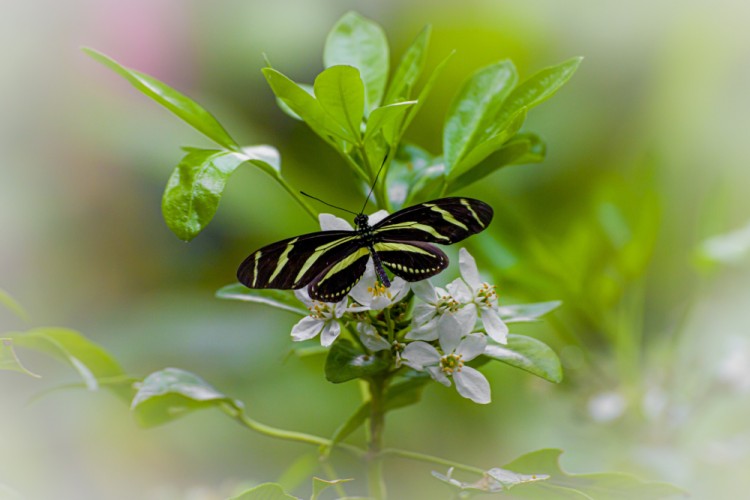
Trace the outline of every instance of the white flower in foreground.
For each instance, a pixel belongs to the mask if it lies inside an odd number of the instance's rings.
[[[384,350],[391,349],[391,344],[383,337],[378,334],[374,326],[368,323],[358,323],[356,327],[360,339],[363,345],[368,349],[373,352]]]
[[[468,284],[472,298],[473,303],[477,306],[480,318],[488,335],[497,342],[503,344],[507,344],[508,326],[501,320],[498,308],[495,286],[481,281],[475,260],[464,247],[459,250],[459,268],[464,281]]]
[[[353,231],[354,229],[351,223],[339,217],[326,213],[321,213],[318,217],[321,229],[325,231],[330,230],[344,230]],[[371,226],[379,222],[388,216],[388,212],[384,210],[379,210],[368,216],[368,221]]]
[[[330,346],[340,333],[341,329],[338,319],[342,317],[348,310],[346,296],[342,301],[335,303],[327,303],[314,300],[310,298],[306,289],[295,290],[295,294],[298,299],[303,302],[310,311],[310,315],[305,317],[296,324],[294,326],[291,333],[294,341],[302,341],[312,339],[320,333],[321,346]]]
[[[476,309],[471,300],[471,295],[467,286],[460,280],[456,280],[447,286],[447,290],[433,286],[429,280],[425,280],[412,284],[411,289],[422,302],[417,304],[414,308],[412,324],[414,328],[406,335],[406,339],[430,341],[439,339],[440,344],[444,352],[450,352],[454,350],[464,336],[469,334],[473,329],[477,319]]]
[[[478,356],[484,351],[487,341],[485,336],[477,333],[468,335],[461,340],[455,350],[441,356],[439,352],[431,345],[425,342],[418,341],[408,344],[401,355],[403,363],[418,371],[427,371],[434,380],[446,386],[450,386],[450,376],[454,379],[457,390],[460,395],[480,404],[488,404],[491,400],[489,383],[481,372],[464,364]]]
[[[399,277],[394,277],[391,281],[390,287],[385,287],[378,279],[374,270],[374,265],[370,259],[367,264],[366,270],[364,274],[357,284],[353,287],[349,294],[355,301],[370,310],[381,310],[394,304],[402,300],[409,293],[409,285],[406,281]]]

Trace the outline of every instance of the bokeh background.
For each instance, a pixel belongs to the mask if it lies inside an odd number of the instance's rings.
[[[485,367],[493,389],[493,404],[480,407],[435,384],[427,390],[422,404],[390,414],[386,443],[487,467],[498,466],[528,451],[548,447],[564,448],[563,467],[572,472],[616,470],[676,483],[697,498],[741,498],[750,488],[750,265],[749,137],[750,125],[750,6],[740,1],[465,0],[355,2],[339,0],[216,1],[12,0],[0,4],[0,285],[31,311],[30,325],[0,310],[2,332],[49,324],[76,328],[114,354],[130,373],[141,376],[170,365],[196,372],[226,393],[245,401],[252,416],[276,425],[327,435],[358,405],[357,384],[332,385],[323,380],[322,359],[287,358],[293,317],[258,306],[215,300],[214,290],[234,280],[234,271],[246,254],[263,244],[314,228],[312,221],[262,172],[248,168],[233,175],[214,223],[189,245],[170,234],[160,216],[161,191],[183,145],[208,145],[201,136],[78,50],[89,45],[186,93],[211,110],[243,144],[275,144],[290,183],[333,202],[355,208],[361,200],[340,159],[303,126],[280,113],[260,73],[265,51],[276,67],[300,82],[311,81],[320,69],[325,34],[344,11],[354,9],[380,23],[388,35],[394,62],[426,23],[434,26],[428,69],[454,48],[458,51],[406,137],[435,154],[441,152],[442,122],[452,96],[472,70],[506,57],[513,58],[523,76],[577,54],[586,57],[577,74],[557,96],[532,112],[526,126],[546,139],[549,155],[543,164],[503,169],[465,192],[494,204],[497,215],[491,230],[467,243],[485,271],[500,287],[503,302],[561,300],[566,304],[543,323],[514,327],[514,331],[546,340],[562,357],[567,379],[557,386],[496,363]],[[0,481],[32,499],[220,499],[238,485],[274,480],[309,448],[249,433],[214,411],[197,413],[162,428],[139,430],[123,404],[107,393],[68,390],[36,395],[77,379],[71,369],[22,351],[41,381],[13,372],[0,372]],[[429,475],[430,465],[393,460],[386,469],[396,498],[444,498],[449,492]],[[359,473],[353,465],[338,461],[341,476]]]

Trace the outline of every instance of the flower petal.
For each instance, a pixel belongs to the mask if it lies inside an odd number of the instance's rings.
[[[389,214],[386,210],[378,210],[368,216],[368,222],[371,226],[376,224],[386,218]]]
[[[457,278],[446,286],[449,294],[458,302],[464,304],[469,303],[473,301],[473,293],[462,279]]]
[[[434,380],[438,382],[447,387],[450,387],[451,384],[449,379],[441,369],[437,366],[431,366],[427,367],[427,371]]]
[[[422,280],[411,285],[411,289],[418,298],[423,302],[429,304],[434,304],[436,301],[436,291],[432,283],[428,280]]]
[[[440,317],[436,316],[421,326],[413,326],[411,330],[405,335],[405,339],[431,341],[438,339],[438,322]]]
[[[488,309],[482,309],[481,314],[481,320],[488,335],[497,342],[503,344],[507,344],[508,328],[506,324],[502,320],[495,309],[490,308]]]
[[[401,301],[408,293],[410,289],[410,284],[401,278],[400,277],[396,277],[392,280],[390,289],[392,296],[391,303],[395,304]]]
[[[335,339],[339,336],[341,329],[340,324],[336,321],[328,321],[323,328],[320,339],[322,346],[327,347],[331,345]]]
[[[318,217],[321,229],[325,231],[332,230],[338,230],[353,231],[352,225],[344,219],[337,217],[331,214],[321,213]]]
[[[437,331],[439,342],[444,353],[452,353],[458,345],[461,339],[467,332],[463,332],[460,323],[454,314],[444,314],[438,318],[437,325]]]
[[[461,356],[464,361],[469,361],[475,358],[484,352],[484,350],[487,344],[487,339],[485,335],[478,333],[474,333],[463,338],[456,349],[455,353]]]
[[[297,299],[304,303],[308,308],[313,305],[314,301],[310,297],[308,291],[306,287],[299,289],[293,291]]]
[[[291,334],[294,341],[302,341],[310,339],[316,336],[321,330],[325,322],[311,316],[303,317],[298,323],[296,323],[292,329]]]
[[[461,275],[472,290],[478,289],[482,283],[479,274],[475,259],[471,255],[464,247],[459,250],[459,266]]]
[[[491,392],[489,383],[482,373],[471,367],[467,366],[463,366],[460,371],[456,371],[453,375],[456,385],[457,390],[461,396],[470,399],[476,403],[483,404],[488,404],[491,400]]]
[[[420,303],[414,306],[413,314],[412,319],[412,324],[418,326],[423,325],[433,319],[437,316],[437,312],[435,307],[428,304]]]
[[[440,362],[440,355],[434,347],[425,342],[418,341],[407,344],[401,355],[403,362],[414,369],[421,370],[427,365],[434,365]]]
[[[472,332],[476,326],[477,318],[477,310],[475,304],[472,303],[465,306],[460,309],[454,314],[460,326],[461,335],[462,337]]]
[[[378,334],[376,329],[371,324],[365,323],[358,323],[356,329],[359,334],[360,339],[367,349],[373,352],[390,349],[391,345],[387,340]]]
[[[365,272],[362,277],[348,294],[360,304],[369,308],[371,303],[372,295],[368,289],[373,287],[376,283],[377,280],[375,275],[374,266],[371,258],[367,261]]]

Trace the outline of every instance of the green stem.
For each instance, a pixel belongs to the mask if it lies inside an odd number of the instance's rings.
[[[384,396],[386,384],[386,378],[382,377],[372,379],[369,383],[370,393],[370,406],[371,410],[370,417],[368,450],[365,456],[367,463],[367,470],[369,493],[372,498],[379,500],[386,500],[386,489],[383,474],[383,463],[381,451],[382,449],[385,417],[384,404]]]
[[[486,472],[483,469],[465,464],[458,463],[445,459],[421,453],[392,448],[391,448],[381,450],[381,456],[385,456],[390,455],[408,459],[432,463],[443,465],[468,472],[474,473],[482,475]]]
[[[275,178],[281,185],[302,207],[316,222],[318,220],[318,216],[316,211],[312,209],[308,203],[301,197],[298,191],[294,189],[288,184],[284,178],[279,175]]]

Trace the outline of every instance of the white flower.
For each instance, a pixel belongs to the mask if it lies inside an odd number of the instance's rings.
[[[326,213],[321,213],[318,217],[321,229],[322,230],[337,230],[352,231],[354,230],[352,224],[342,218]],[[368,216],[368,221],[370,225],[374,225],[384,219],[388,214],[388,212],[384,210],[380,210]]]
[[[430,341],[438,339],[444,352],[450,352],[454,350],[464,336],[471,333],[477,319],[476,307],[471,301],[471,294],[467,286],[460,279],[448,284],[447,290],[434,287],[429,280],[420,281],[412,285],[411,289],[422,302],[414,307],[412,324],[414,328],[406,335],[407,339]]]
[[[345,297],[342,301],[335,303],[328,303],[312,300],[305,289],[295,290],[296,297],[305,304],[312,314],[305,317],[294,326],[291,333],[294,341],[303,341],[313,338],[320,333],[321,346],[330,346],[340,333],[341,329],[338,319],[342,317],[348,310],[346,306],[348,299]]]
[[[425,342],[417,341],[408,344],[401,355],[404,364],[418,371],[427,371],[434,380],[446,386],[450,386],[449,376],[455,380],[457,390],[460,395],[480,404],[486,404],[491,401],[489,381],[477,370],[464,364],[478,356],[484,351],[488,339],[482,334],[476,333],[465,336],[455,349],[442,356],[433,346]]]
[[[475,260],[464,247],[459,250],[459,268],[464,281],[468,284],[472,298],[473,303],[477,306],[480,318],[488,335],[497,342],[503,344],[507,344],[508,327],[502,320],[499,313],[497,301],[497,294],[495,290],[495,286],[481,281]]]
[[[368,323],[358,323],[356,327],[360,339],[366,348],[373,352],[384,350],[391,349],[391,344],[384,338],[378,334],[374,326]]]
[[[378,279],[374,270],[374,264],[369,260],[364,274],[360,280],[352,289],[348,294],[358,303],[370,310],[381,310],[394,304],[402,300],[409,293],[409,285],[406,281],[399,277],[395,277],[391,282],[390,287],[385,287]]]

